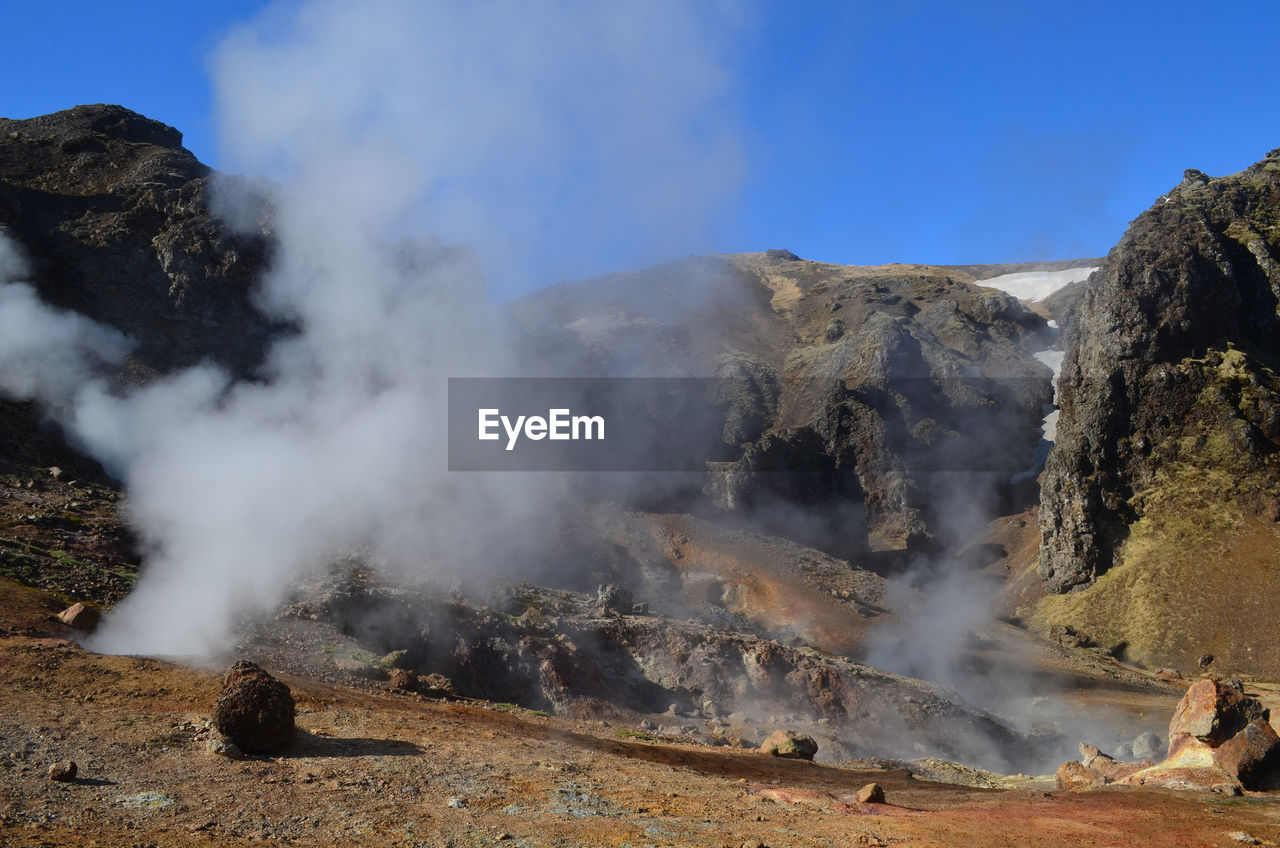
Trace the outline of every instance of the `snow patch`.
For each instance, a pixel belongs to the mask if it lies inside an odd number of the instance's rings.
[[[1034,302],[1042,299],[1068,285],[1085,279],[1096,270],[1098,266],[1072,268],[1055,271],[1029,272],[1012,273],[977,281],[973,284],[997,289],[1012,295],[1022,301]]]

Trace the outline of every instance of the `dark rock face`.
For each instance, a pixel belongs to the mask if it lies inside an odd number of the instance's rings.
[[[219,732],[233,740],[240,749],[247,753],[258,753],[276,750],[290,741],[294,733],[295,704],[288,687],[254,663],[243,660],[236,662],[225,675],[223,688],[214,707],[213,724]]]
[[[32,262],[32,283],[45,301],[80,312],[123,331],[139,343],[125,370],[136,380],[211,358],[242,374],[258,365],[272,327],[250,304],[250,293],[271,252],[265,217],[252,234],[233,233],[212,211],[213,174],[181,145],[181,132],[118,106],[93,105],[26,120],[0,119],[0,227],[19,243]]]
[[[1233,477],[1225,490],[1200,494],[1201,500],[1273,501],[1274,477],[1267,471],[1269,459],[1280,447],[1280,381],[1273,370],[1280,352],[1280,150],[1265,159],[1237,175],[1214,179],[1190,170],[1183,182],[1136,220],[1085,289],[1083,303],[1071,331],[1062,377],[1058,431],[1043,482],[1040,522],[1043,540],[1039,573],[1048,592],[1061,593],[1088,586],[1111,566],[1118,545],[1149,505],[1142,493],[1169,485],[1170,469],[1217,467]]]
[[[857,558],[868,525],[891,539],[945,535],[948,491],[964,492],[964,501],[995,503],[1011,476],[1031,464],[1044,402],[1051,400],[1050,372],[1031,355],[1049,345],[1053,336],[1044,319],[1007,294],[975,288],[967,283],[1015,269],[991,266],[942,267],[916,266],[851,267],[812,262],[771,250],[763,254],[689,259],[631,274],[553,287],[514,303],[509,313],[521,331],[537,339],[544,358],[575,363],[584,374],[619,376],[714,376],[723,382],[716,399],[724,411],[724,440],[740,457],[715,468],[706,491],[717,506],[759,527],[774,519],[802,530],[795,538],[841,556]],[[786,519],[801,513],[821,516],[818,525]]]

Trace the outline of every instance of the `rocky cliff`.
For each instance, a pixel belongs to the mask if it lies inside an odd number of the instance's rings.
[[[248,233],[232,231],[214,212],[213,173],[182,146],[181,132],[118,106],[91,105],[26,120],[0,119],[0,229],[19,243],[31,263],[31,281],[46,302],[82,313],[125,332],[138,344],[125,371],[139,379],[211,358],[239,373],[248,373],[259,361],[272,326],[251,306],[251,290],[266,263],[269,251],[266,216]]]
[[[1043,536],[1039,572],[1048,593],[1086,592],[1087,598],[1052,601],[1040,615],[1083,623],[1097,638],[1118,642],[1134,656],[1185,663],[1202,654],[1233,652],[1218,615],[1239,615],[1238,603],[1272,597],[1274,578],[1250,565],[1274,559],[1277,542],[1277,450],[1280,446],[1280,315],[1280,153],[1279,149],[1242,173],[1216,179],[1194,170],[1134,222],[1087,287],[1073,326],[1062,377],[1057,439],[1043,479],[1040,525]],[[1235,662],[1258,661],[1237,647]]]
[[[1028,467],[1035,445],[1042,404],[1050,399],[1049,370],[1031,355],[1051,344],[1046,320],[1011,296],[970,284],[1022,266],[844,266],[803,260],[784,250],[691,259],[648,270],[542,290],[513,306],[514,319],[558,358],[576,363],[575,373],[716,376],[736,388],[726,395],[726,437],[743,458],[716,468],[709,491],[721,508],[761,516],[760,501],[802,507],[809,519],[828,517],[810,536],[857,535],[863,505],[870,528],[890,546],[943,544],[959,525],[974,526],[955,504],[962,500],[980,514],[1005,495],[1009,476]],[[781,467],[804,470],[803,493],[775,473]],[[824,499],[859,504],[859,510],[826,510]],[[793,508],[782,521],[793,529],[800,525]]]

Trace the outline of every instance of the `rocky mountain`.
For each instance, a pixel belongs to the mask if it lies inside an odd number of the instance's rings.
[[[1182,182],[1136,219],[1087,286],[1072,325],[1061,385],[1057,439],[1044,475],[1039,520],[1043,538],[1038,571],[1050,596],[1036,613],[1040,624],[1071,624],[1100,643],[1118,646],[1129,658],[1190,668],[1200,658],[1216,657],[1214,669],[1280,672],[1280,650],[1236,637],[1236,621],[1269,614],[1280,595],[1276,570],[1280,513],[1280,376],[1280,149],[1243,172],[1217,179],[1189,169]]]
[[[138,343],[125,369],[130,379],[144,379],[210,358],[243,375],[257,366],[273,326],[251,304],[251,289],[268,262],[270,248],[268,211],[248,228],[234,230],[216,215],[212,172],[183,147],[180,131],[120,107],[99,104],[25,120],[0,119],[0,227],[23,247],[31,266],[30,280],[46,302],[81,313],[123,331]]]
[[[539,343],[539,353],[579,374],[715,376],[734,388],[726,403],[725,438],[742,456],[715,469],[709,490],[719,507],[768,523],[769,504],[803,508],[811,519],[835,502],[859,506],[834,513],[806,541],[843,536],[842,556],[859,556],[849,537],[860,533],[863,510],[872,534],[891,546],[923,549],[956,541],[946,536],[971,520],[955,516],[955,492],[990,513],[1008,493],[1008,477],[1028,467],[1036,442],[1042,405],[1050,400],[1049,370],[1031,355],[1053,343],[1046,319],[1006,293],[974,287],[973,282],[1032,266],[842,266],[803,260],[784,250],[686,260],[647,270],[548,288],[513,305],[514,320]],[[786,468],[810,471],[800,483],[773,473]],[[797,526],[793,508],[782,523]]]

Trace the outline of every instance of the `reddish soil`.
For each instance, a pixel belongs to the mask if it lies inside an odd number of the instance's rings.
[[[300,735],[280,755],[232,760],[206,752],[207,720],[219,686],[218,673],[151,659],[99,655],[80,650],[51,615],[61,603],[41,592],[4,581],[0,586],[0,845],[236,845],[262,842],[315,845],[739,845],[759,841],[769,846],[874,845],[953,846],[1211,846],[1280,843],[1280,806],[1274,793],[1237,798],[1118,788],[1074,796],[1031,781],[1014,790],[985,790],[919,780],[900,770],[879,771],[777,759],[750,751],[646,741],[602,722],[573,721],[488,703],[440,701],[373,686],[359,690],[282,674],[298,701]],[[78,762],[80,775],[70,784],[47,779],[49,764],[66,758]],[[871,780],[883,785],[888,804],[860,805],[852,795]]]

